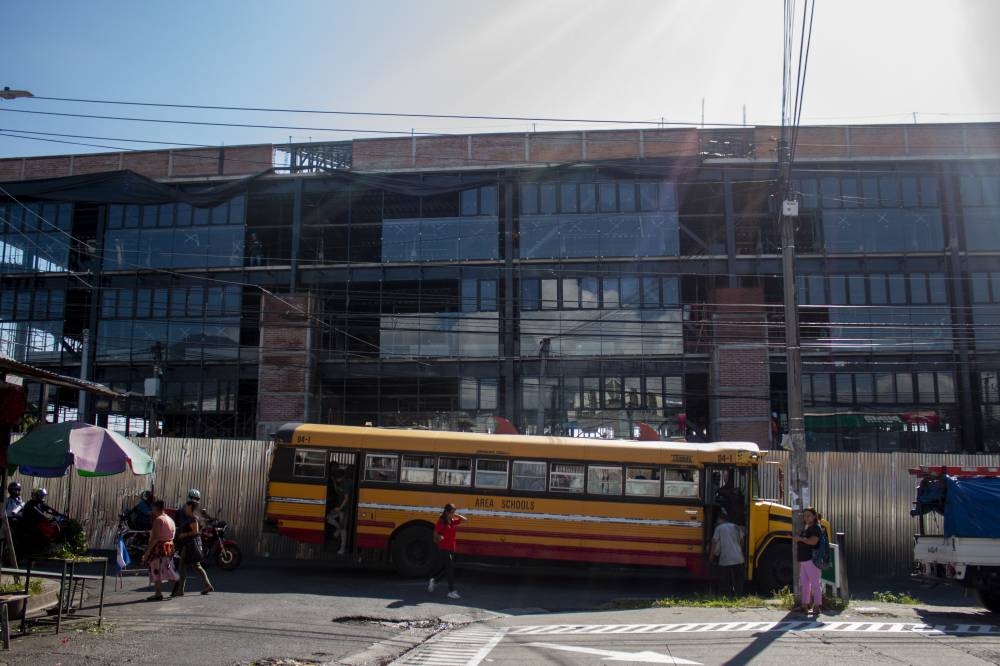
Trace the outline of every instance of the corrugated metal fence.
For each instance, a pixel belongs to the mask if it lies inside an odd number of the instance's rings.
[[[271,443],[257,440],[211,440],[180,438],[135,439],[156,461],[156,471],[152,477],[135,477],[127,473],[103,478],[73,477],[70,513],[85,523],[92,547],[112,548],[121,509],[134,505],[140,492],[155,483],[156,494],[175,507],[184,500],[188,488],[199,488],[206,510],[230,522],[232,536],[239,541],[247,556],[306,557],[321,555],[317,550],[277,536],[261,534]],[[870,576],[904,574],[910,571],[912,539],[917,520],[908,514],[914,498],[915,481],[906,470],[921,465],[976,465],[1000,466],[1000,455],[969,455],[898,453],[824,453],[808,453],[812,504],[839,530],[846,533],[849,571],[856,575]],[[761,468],[762,496],[778,498],[778,468],[787,465],[788,452],[770,452]],[[68,477],[60,479],[17,478],[28,488],[44,484],[50,492],[52,505],[62,510],[70,493]]]

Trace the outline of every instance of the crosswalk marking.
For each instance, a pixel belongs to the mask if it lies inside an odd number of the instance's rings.
[[[477,666],[493,649],[507,633],[507,629],[493,629],[485,627],[469,627],[438,634],[392,663],[392,665],[425,666]]]
[[[716,632],[781,632],[802,631],[806,632],[877,633],[916,633],[930,635],[974,634],[979,635],[1000,635],[1000,626],[985,624],[943,624],[931,625],[919,623],[879,622],[829,622],[814,620],[801,621],[650,624],[622,625],[618,624],[598,625],[543,625],[512,627],[508,630],[508,635],[595,635],[638,633],[693,633]]]

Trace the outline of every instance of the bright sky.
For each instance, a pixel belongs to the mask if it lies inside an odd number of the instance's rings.
[[[775,124],[780,120],[782,0],[493,0],[368,0],[352,3],[323,0],[276,2],[260,0],[142,2],[61,0],[5,3],[0,86],[29,90],[37,96],[121,101],[324,110],[659,121],[699,124],[704,103],[707,123],[741,123],[744,104],[748,124]],[[1000,86],[995,68],[1000,61],[1000,3],[993,0],[818,0],[802,118],[807,124],[912,122],[915,111],[920,122],[1000,121]],[[168,147],[128,142],[124,139],[211,145],[269,142],[338,140],[366,136],[366,130],[467,133],[594,127],[581,123],[350,116],[172,109],[20,99],[0,101],[0,157]],[[14,111],[50,112],[307,127],[318,129],[250,129],[49,116]],[[105,146],[100,148],[2,136],[10,132],[48,132],[101,138],[43,137]]]

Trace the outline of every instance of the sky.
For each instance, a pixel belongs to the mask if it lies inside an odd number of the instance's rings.
[[[781,114],[782,0],[448,0],[336,2],[332,0],[131,1],[9,1],[5,3],[0,85],[29,91],[40,97],[197,105],[385,113],[516,116],[516,120],[303,114],[144,107],[35,99],[0,100],[0,158],[171,147],[154,143],[217,145],[343,140],[383,134],[513,132],[614,127],[581,120],[636,121],[694,126],[705,123],[743,123],[744,106],[747,124],[778,124]],[[1000,2],[987,0],[817,0],[802,112],[804,124],[1000,121],[999,41]],[[46,115],[41,112],[172,120],[174,124]],[[185,125],[176,121],[286,126],[294,129]],[[36,139],[10,137],[34,131]],[[544,119],[578,119],[566,124]]]

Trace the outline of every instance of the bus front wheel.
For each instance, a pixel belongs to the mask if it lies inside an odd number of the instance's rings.
[[[786,541],[773,543],[767,547],[759,561],[755,577],[759,590],[763,593],[773,593],[785,587],[792,588],[793,569],[791,561],[791,544]]]
[[[405,528],[394,538],[391,551],[394,566],[401,576],[409,578],[418,578],[429,577],[437,572],[440,567],[439,551],[433,543],[433,531],[429,526],[419,525],[412,525]]]

